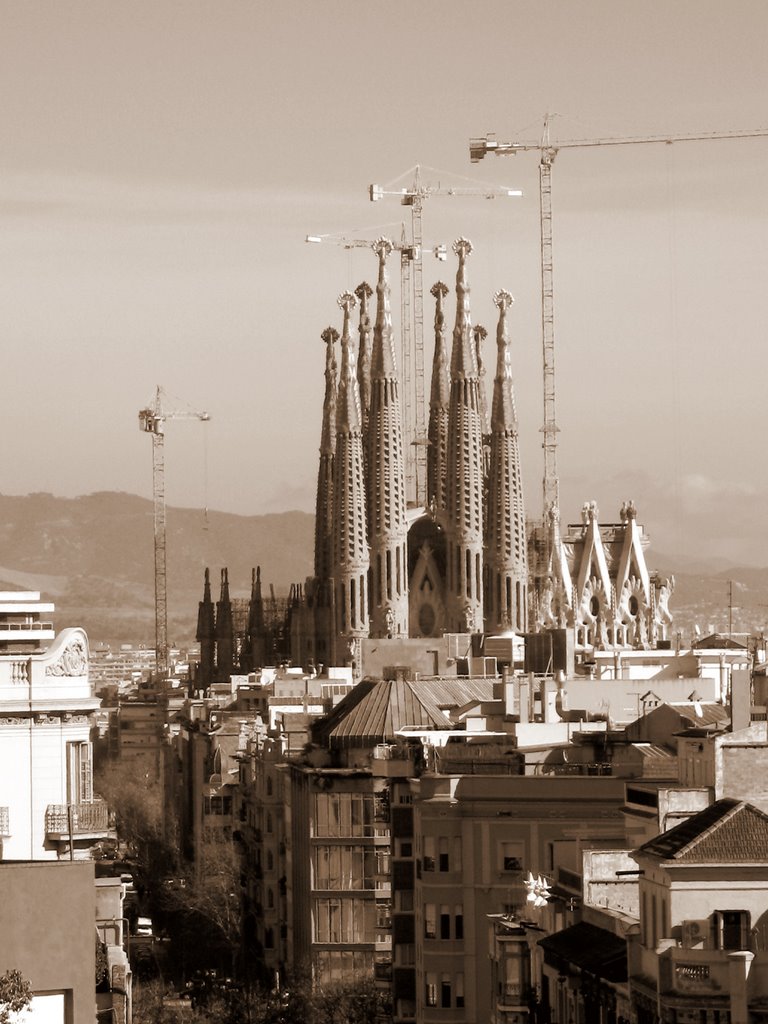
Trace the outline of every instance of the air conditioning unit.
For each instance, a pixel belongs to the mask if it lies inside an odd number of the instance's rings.
[[[694,949],[697,948],[704,948],[709,934],[709,922],[706,920],[684,920],[682,923],[682,944],[684,948]]]

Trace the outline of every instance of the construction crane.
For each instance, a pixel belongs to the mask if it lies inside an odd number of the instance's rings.
[[[411,375],[410,354],[410,329],[411,267],[419,266],[419,287],[421,287],[421,265],[422,245],[406,239],[405,226],[401,225],[401,241],[393,243],[393,248],[400,253],[401,267],[401,368],[403,376],[403,395],[402,412],[404,437],[410,438],[410,396],[414,386]],[[331,242],[347,249],[360,248],[373,248],[375,240],[354,238],[342,235],[323,234],[319,235],[307,235],[305,240],[310,243]],[[424,477],[419,477],[416,471],[416,462],[408,454],[407,459],[407,492],[418,504],[425,482]],[[425,249],[437,259],[444,262],[447,258],[447,249],[445,244],[439,244]]]
[[[527,151],[539,151],[541,287],[544,403],[543,446],[544,453],[543,512],[545,521],[550,508],[559,508],[559,484],[556,455],[558,429],[555,416],[555,348],[552,216],[552,167],[559,149],[651,144],[748,138],[768,135],[768,129],[753,129],[693,134],[676,134],[573,140],[552,143],[550,136],[551,115],[546,116],[540,142],[498,142],[492,132],[484,138],[470,139],[470,158],[473,163],[482,160],[487,154],[512,155]]]
[[[412,215],[413,267],[413,327],[414,343],[412,349],[410,342],[411,318],[410,304],[411,288],[403,289],[403,318],[404,356],[403,375],[409,386],[403,389],[410,400],[412,392],[415,417],[413,435],[414,441],[408,461],[408,492],[415,495],[416,504],[425,493],[426,481],[426,448],[427,444],[424,361],[422,246],[422,212],[424,200],[432,196],[485,198],[510,197],[522,197],[522,191],[492,185],[446,186],[423,183],[421,174],[422,166],[418,164],[404,174],[413,175],[413,184],[407,188],[392,189],[376,184],[369,185],[369,199],[375,202],[389,196],[398,197],[402,205],[410,206]],[[405,425],[410,429],[411,416],[408,407],[411,401],[404,401]],[[412,373],[414,382],[410,384]]]
[[[168,676],[169,667],[167,627],[166,521],[164,449],[164,437],[165,421],[169,419],[191,419],[207,422],[211,419],[207,412],[169,411],[163,407],[164,390],[157,385],[154,404],[139,411],[139,427],[142,432],[152,434],[154,558],[155,615],[155,662],[157,678],[164,679]]]

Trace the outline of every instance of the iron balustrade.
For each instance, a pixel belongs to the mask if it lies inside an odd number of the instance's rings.
[[[103,801],[99,800],[88,803],[82,803],[59,805],[48,805],[45,816],[45,830],[47,835],[59,835],[64,836],[89,834],[107,832],[109,828],[109,820],[108,805]]]

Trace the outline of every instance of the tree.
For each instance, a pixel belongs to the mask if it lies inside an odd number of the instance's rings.
[[[0,1024],[9,1024],[13,1017],[27,1008],[31,1002],[32,994],[31,986],[18,969],[10,969],[0,976]]]
[[[182,877],[164,885],[159,902],[170,930],[177,932],[180,943],[186,950],[187,966],[191,966],[190,949],[194,948],[208,957],[208,961],[198,966],[209,966],[212,961],[228,971],[236,972],[242,939],[242,906],[240,882],[240,855],[231,837],[226,833],[212,832],[207,834],[198,849],[197,863],[185,865],[182,870]]]
[[[108,765],[99,772],[95,784],[96,791],[104,798],[115,815],[118,835],[127,846],[131,857],[144,884],[150,887],[174,870],[176,859],[174,844],[174,823],[164,802],[161,784],[149,774],[145,773],[140,762],[129,762],[115,765]]]

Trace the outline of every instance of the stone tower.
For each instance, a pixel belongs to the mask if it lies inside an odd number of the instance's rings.
[[[325,386],[316,499],[315,540],[315,577],[321,587],[327,584],[332,574],[333,504],[333,480],[336,431],[337,369],[334,346],[339,337],[338,331],[328,326],[322,333],[322,339],[326,345]]]
[[[340,296],[339,303],[343,310],[344,318],[341,340],[341,366],[337,396],[336,437],[333,487],[334,503],[333,526],[334,533],[333,556],[333,573],[335,592],[335,628],[332,634],[342,647],[330,652],[334,664],[360,664],[359,641],[369,635],[369,614],[368,583],[369,559],[366,522],[364,466],[362,436],[362,418],[357,377],[350,353],[350,316],[356,298],[348,292]]]
[[[483,627],[482,561],[483,557],[483,451],[482,418],[475,344],[470,320],[469,291],[466,276],[466,260],[472,250],[471,242],[460,238],[453,247],[459,259],[456,282],[457,304],[451,359],[451,386],[449,407],[446,502],[447,562],[447,590],[449,629],[458,632],[480,632]]]
[[[248,618],[243,653],[241,657],[241,668],[248,672],[264,666],[266,662],[266,642],[264,608],[262,592],[260,565],[252,570],[251,591],[248,612]]]
[[[216,644],[216,666],[215,681],[220,682],[229,682],[234,666],[234,633],[232,607],[229,590],[228,569],[222,568],[221,576],[220,598],[216,605],[216,626],[215,630]]]
[[[524,631],[527,627],[527,562],[524,508],[519,453],[518,426],[515,405],[509,334],[507,328],[507,313],[514,300],[509,292],[501,290],[493,298],[499,309],[497,333],[497,364],[493,395],[490,430],[490,454],[487,511],[487,541],[485,561],[488,585],[485,605],[486,631],[493,632],[511,630]]]
[[[215,608],[211,598],[210,572],[206,567],[204,579],[204,592],[203,599],[199,604],[196,638],[200,645],[200,663],[198,681],[198,689],[206,690],[214,681],[215,663]]]
[[[436,301],[435,318],[435,346],[432,370],[428,429],[427,472],[427,501],[439,515],[445,507],[446,466],[448,438],[448,416],[450,393],[450,381],[443,302],[449,289],[443,282],[437,281],[430,290]]]
[[[370,414],[371,380],[372,332],[368,302],[372,295],[372,290],[369,284],[364,281],[354,290],[360,304],[358,333],[359,337],[357,364],[357,371],[362,417],[364,454],[367,453],[368,423]]]
[[[371,364],[371,403],[368,427],[367,489],[368,493],[368,526],[371,568],[371,637],[408,637],[407,527],[405,481],[399,386],[393,338],[386,260],[393,247],[388,239],[379,239],[373,248],[379,259],[377,290],[377,307]]]

